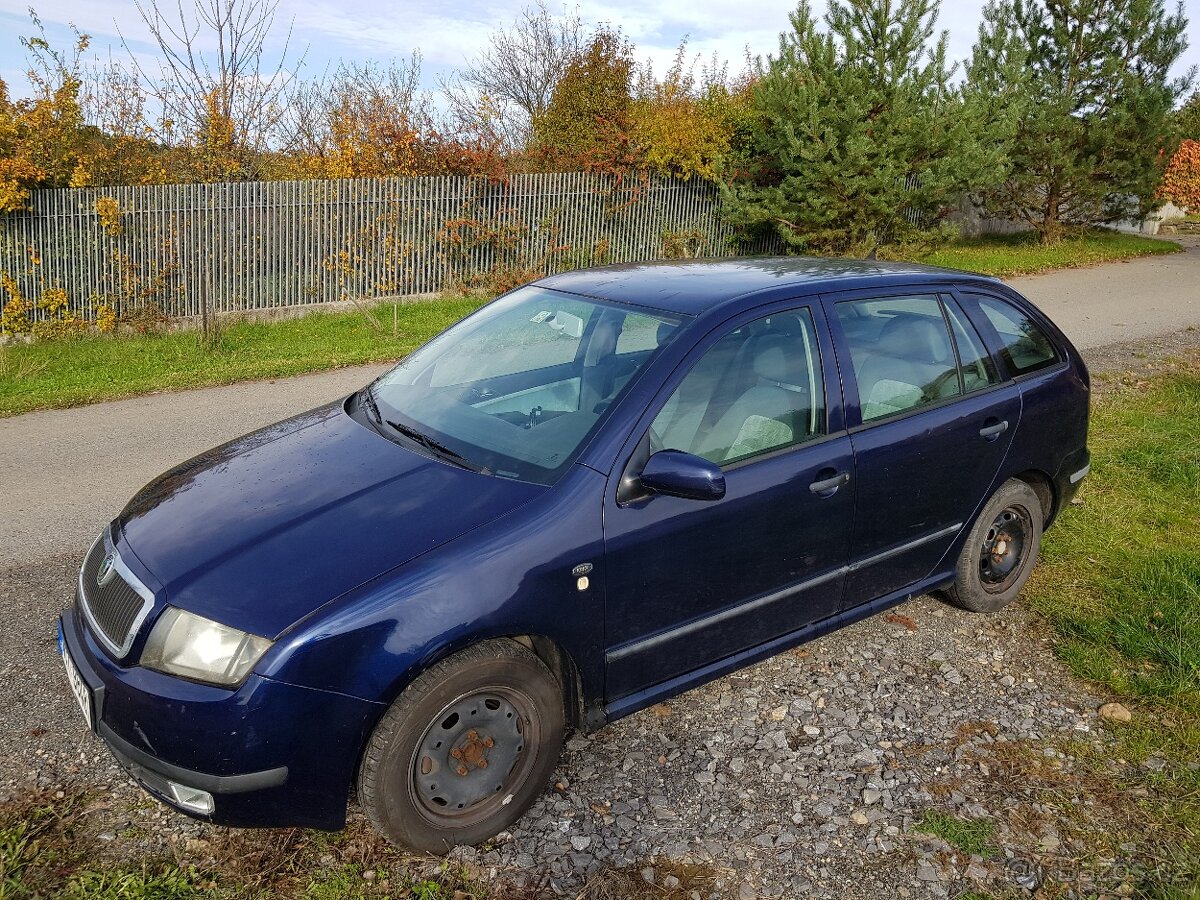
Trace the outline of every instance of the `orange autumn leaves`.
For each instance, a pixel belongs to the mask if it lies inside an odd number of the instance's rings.
[[[1192,140],[1184,140],[1168,164],[1158,194],[1160,199],[1171,201],[1178,206],[1193,213],[1200,210],[1200,141]]]

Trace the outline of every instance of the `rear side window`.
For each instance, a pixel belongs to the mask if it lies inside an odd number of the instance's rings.
[[[996,383],[1000,380],[993,361],[974,327],[953,301],[946,299],[943,304],[952,329],[961,367],[964,392],[971,393]]]
[[[1054,364],[1058,359],[1058,353],[1044,332],[1022,311],[1008,302],[990,296],[973,295],[983,313],[996,331],[1001,345],[1001,355],[1013,376],[1033,372]]]
[[[834,305],[849,347],[858,387],[863,422],[885,418],[960,395],[962,388],[953,342],[938,298],[932,295],[844,301]]]

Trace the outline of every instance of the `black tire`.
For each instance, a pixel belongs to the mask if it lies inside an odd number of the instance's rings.
[[[1012,478],[1001,486],[982,509],[959,556],[954,584],[944,592],[952,602],[966,610],[980,613],[995,612],[1005,607],[1017,597],[1035,566],[1042,536],[1045,513],[1038,496],[1027,483]]]
[[[418,676],[392,704],[371,735],[358,774],[358,801],[377,831],[395,843],[416,850],[443,855],[458,844],[473,844],[486,840],[516,821],[543,791],[560,757],[564,728],[562,690],[554,675],[535,654],[512,640],[493,640],[476,645],[439,662]]]

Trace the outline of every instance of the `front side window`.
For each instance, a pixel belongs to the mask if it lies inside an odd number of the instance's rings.
[[[884,418],[960,395],[962,390],[953,342],[938,298],[934,294],[837,302],[835,308],[849,348],[858,388],[863,422]]]
[[[1032,320],[1029,316],[1012,304],[994,297],[982,295],[970,295],[976,302],[997,333],[1001,346],[1001,355],[1013,376],[1025,374],[1053,365],[1058,359],[1057,352],[1048,337]]]
[[[682,318],[531,286],[512,293],[472,315],[413,353],[371,386],[370,397],[378,411],[374,424],[399,441],[414,441],[429,452],[491,474],[548,484],[553,482],[574,458],[625,387],[677,330]],[[626,326],[635,336],[624,339],[631,352],[619,353]]]
[[[766,317],[739,327],[710,347],[679,384],[653,422],[650,437],[653,450],[674,449],[698,455],[721,466],[804,442],[825,434],[824,392],[813,320],[809,310],[803,309]]]

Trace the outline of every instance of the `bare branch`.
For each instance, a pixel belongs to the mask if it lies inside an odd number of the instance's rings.
[[[189,8],[180,0],[166,14],[160,0],[135,0],[135,5],[160,52],[158,73],[147,72],[121,35],[133,68],[161,118],[161,138],[166,143],[200,143],[212,124],[209,120],[215,113],[231,125],[233,144],[237,151],[251,156],[268,149],[285,110],[285,98],[304,57],[294,58],[291,51],[292,28],[289,24],[276,66],[267,66],[264,59],[266,43],[273,27],[279,0],[198,0]]]
[[[533,120],[544,113],[549,106],[554,87],[587,40],[587,31],[577,11],[554,14],[543,0],[524,9],[511,29],[494,31],[486,49],[462,70],[457,79],[443,81],[441,85],[452,115],[460,126],[476,132],[501,131],[509,147],[523,146],[527,141]],[[488,116],[493,120],[484,124],[480,116]]]

